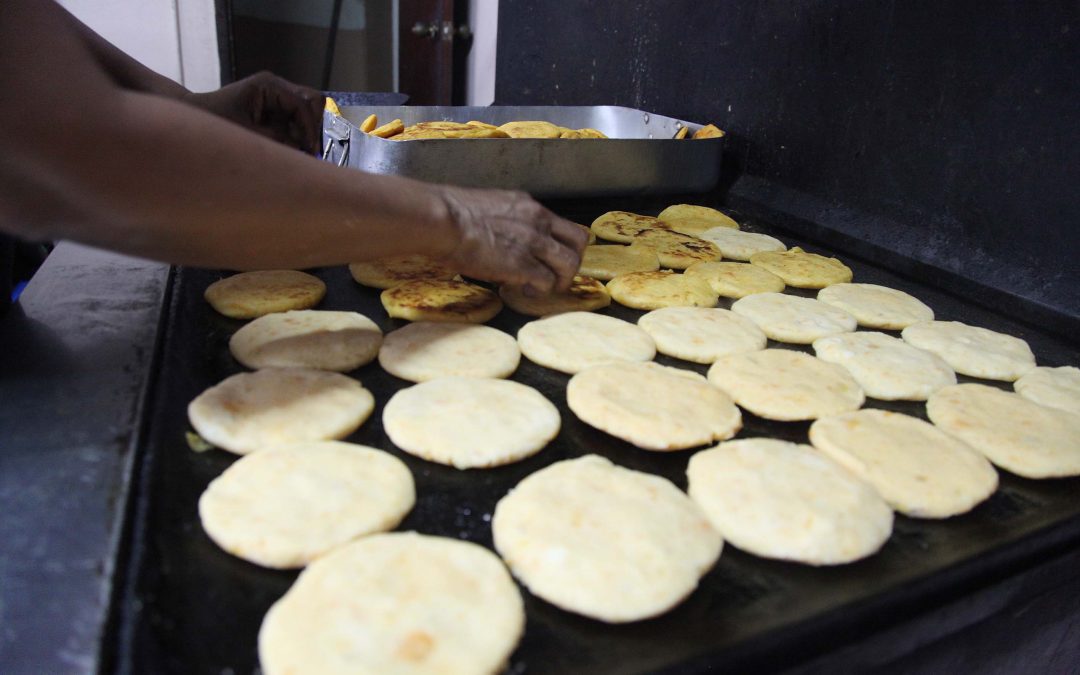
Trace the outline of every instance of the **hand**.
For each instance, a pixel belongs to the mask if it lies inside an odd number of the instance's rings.
[[[325,98],[320,92],[288,81],[271,73],[263,71],[212,92],[190,95],[189,102],[277,141],[297,148],[309,154],[320,150],[322,123]]]
[[[567,290],[580,266],[581,255],[587,242],[587,233],[583,227],[556,215],[522,192],[495,190],[483,190],[441,186],[442,195],[458,236],[457,244],[446,259],[465,275],[483,280],[522,286],[535,293],[548,293],[554,289]]]

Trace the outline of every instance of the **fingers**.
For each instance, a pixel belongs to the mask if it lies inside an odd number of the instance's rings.
[[[586,229],[582,226],[552,214],[552,219],[551,234],[558,240],[580,255],[588,241],[588,235]]]
[[[552,286],[560,291],[564,291],[569,288],[580,267],[580,253],[553,238],[542,239],[533,252],[534,256],[549,270],[553,278]]]
[[[254,78],[259,93],[254,97],[252,117],[256,125],[275,128],[271,135],[308,153],[314,152],[321,145],[322,115],[326,98],[316,90],[292,83],[273,74],[261,74]]]

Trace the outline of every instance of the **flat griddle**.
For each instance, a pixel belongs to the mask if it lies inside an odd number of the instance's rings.
[[[957,599],[1080,544],[1080,478],[1033,481],[1002,472],[999,491],[972,512],[942,522],[897,517],[892,537],[877,555],[846,566],[818,568],[757,558],[726,545],[720,560],[689,599],[662,617],[628,625],[610,625],[564,612],[522,590],[527,613],[526,633],[510,663],[511,673],[620,673],[778,670],[829,651],[896,624],[934,606]],[[222,450],[194,453],[185,442],[187,404],[204,389],[243,369],[230,356],[226,341],[244,323],[217,315],[201,297],[205,288],[228,272],[178,268],[173,273],[156,362],[156,376],[142,430],[141,457],[107,651],[112,655],[106,669],[132,673],[248,673],[257,671],[256,636],[265,611],[289,588],[297,573],[266,570],[222,552],[200,529],[196,503],[205,486],[237,458]],[[643,451],[581,423],[565,406],[567,376],[524,360],[512,378],[539,390],[559,407],[563,426],[557,438],[537,456],[499,469],[461,471],[417,459],[394,448],[381,425],[382,408],[393,393],[411,384],[388,375],[375,362],[351,373],[376,395],[376,408],[370,419],[347,440],[382,448],[401,458],[412,471],[417,485],[417,505],[398,529],[465,539],[492,548],[490,517],[498,500],[525,476],[556,461],[595,452],[625,467],[658,474],[686,489],[685,468],[693,451],[657,453]],[[1041,365],[1080,364],[1077,346],[950,294],[893,273],[728,209],[749,230],[775,235],[789,245],[840,257],[854,270],[855,281],[884,284],[910,292],[933,307],[939,318],[968,322],[1028,339]],[[313,270],[329,287],[322,309],[362,311],[388,332],[404,324],[386,317],[376,291],[355,284],[344,267]],[[770,422],[746,413],[739,438],[763,436],[806,442],[809,423]],[[555,208],[584,224],[611,207],[655,214],[664,204],[648,207],[624,200],[619,206],[588,202]],[[868,400],[867,405],[925,418],[924,404]],[[513,335],[529,319],[506,309],[489,324]],[[613,304],[602,313],[634,321],[643,313]],[[707,368],[659,355],[658,362],[704,372]],[[771,342],[769,346],[810,350]]]

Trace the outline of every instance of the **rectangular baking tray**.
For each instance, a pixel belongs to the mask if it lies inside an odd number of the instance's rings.
[[[611,106],[506,106],[475,107],[437,106],[363,106],[341,108],[341,118],[328,113],[324,117],[324,145],[328,161],[374,173],[401,175],[421,180],[464,186],[523,190],[542,198],[595,197],[707,192],[717,185],[724,138],[674,140],[675,133],[687,126],[691,134],[702,125],[625,107]],[[370,114],[377,115],[380,125],[400,118],[406,126],[424,121],[479,121],[497,125],[512,121],[541,120],[574,129],[593,128],[602,131],[609,139],[427,139],[404,142],[388,140],[359,132],[358,126]]]
[[[772,671],[836,649],[863,636],[890,627],[1080,545],[1080,478],[1034,481],[1000,472],[1001,486],[991,498],[967,514],[941,521],[897,517],[893,534],[878,554],[845,566],[818,568],[755,557],[727,545],[719,561],[687,600],[659,618],[625,625],[609,625],[563,611],[522,590],[527,614],[526,634],[512,657],[507,673],[576,675]],[[292,583],[297,573],[264,569],[223,552],[207,537],[200,524],[196,503],[207,485],[238,458],[222,450],[194,453],[185,442],[187,404],[203,390],[244,369],[229,355],[228,339],[244,323],[218,315],[203,299],[204,289],[226,272],[177,268],[162,325],[163,341],[155,358],[156,380],[143,424],[140,465],[125,570],[109,645],[120,673],[257,673],[256,637],[264,614]],[[695,451],[658,453],[644,451],[582,423],[566,406],[566,375],[523,360],[511,379],[536,388],[558,407],[563,425],[557,437],[537,455],[500,468],[463,471],[418,459],[395,448],[382,427],[382,409],[393,394],[408,385],[373,363],[352,372],[376,397],[375,412],[348,440],[380,448],[400,458],[412,470],[418,495],[415,507],[398,529],[462,539],[493,548],[490,519],[498,500],[529,474],[560,460],[596,453],[622,466],[663,476],[685,490],[687,462]],[[1043,366],[1080,363],[1080,346],[961,299],[942,288],[927,285],[786,232],[728,209],[749,230],[775,235],[789,245],[840,257],[853,268],[856,281],[897,287],[927,302],[941,318],[966,322],[1025,338]],[[313,270],[329,287],[320,309],[358,311],[372,318],[386,333],[406,324],[386,317],[376,290],[356,285],[344,266]],[[808,424],[768,421],[746,413],[739,438],[765,436],[806,443]],[[586,224],[605,210],[619,208],[653,215],[667,203],[614,200],[559,213]],[[488,324],[514,336],[528,318],[506,309]],[[868,400],[867,405],[925,418],[924,404]],[[600,312],[636,323],[642,312],[613,304]],[[658,363],[704,372],[706,367],[658,355]],[[810,350],[770,341],[769,347]]]

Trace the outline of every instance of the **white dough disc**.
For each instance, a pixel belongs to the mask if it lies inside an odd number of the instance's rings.
[[[383,412],[384,429],[394,444],[410,454],[432,461],[461,469],[493,467],[521,460],[538,452],[559,433],[561,421],[557,408],[535,389],[513,381],[485,378],[448,377],[429,381],[398,391],[387,404]]]
[[[591,366],[620,361],[651,361],[657,352],[652,337],[638,326],[614,317],[588,312],[569,312],[526,323],[518,332],[518,341],[522,353],[530,360],[544,367],[572,374]]]
[[[841,333],[855,331],[857,324],[855,318],[845,311],[831,306],[814,299],[779,293],[757,293],[740,299],[733,303],[732,311],[751,320],[770,338],[777,341],[796,344],[809,344],[818,338]]]
[[[502,562],[486,548],[469,542],[408,532],[373,535],[345,545],[314,561],[300,575],[288,592],[270,608],[261,625],[258,640],[259,659],[263,675],[429,675],[477,675],[501,672],[524,631],[525,616],[521,595]]]
[[[441,377],[457,376],[507,378],[516,370],[520,360],[520,352],[516,341],[512,336],[492,327],[467,323],[414,322],[387,334],[379,353],[379,363],[390,374],[409,381],[421,382]]]
[[[192,401],[188,408],[189,421],[201,437],[214,446],[239,454],[245,454],[277,445],[297,442],[341,439],[353,432],[367,419],[374,407],[374,397],[359,381],[338,373],[298,368],[277,368],[233,375],[205,391]]]
[[[364,535],[390,530],[397,526],[415,503],[415,490],[412,475],[401,460],[379,449],[334,441],[325,441],[280,446],[242,457],[209,484],[198,503],[201,522],[210,538],[228,553],[270,568],[300,568],[333,548]]]
[[[806,445],[765,438],[751,438],[726,442],[695,454],[689,462],[687,472],[690,497],[700,505],[714,526],[729,543],[747,552],[764,557],[821,565],[843,564],[869,556],[878,550],[891,535],[894,513],[872,487],[830,459]]]
[[[694,591],[701,576],[713,566],[720,554],[722,541],[698,508],[685,494],[664,478],[619,467],[597,455],[557,462],[527,477],[498,502],[492,523],[495,547],[515,575],[537,596],[565,610],[612,623],[635,621],[663,614]]]

